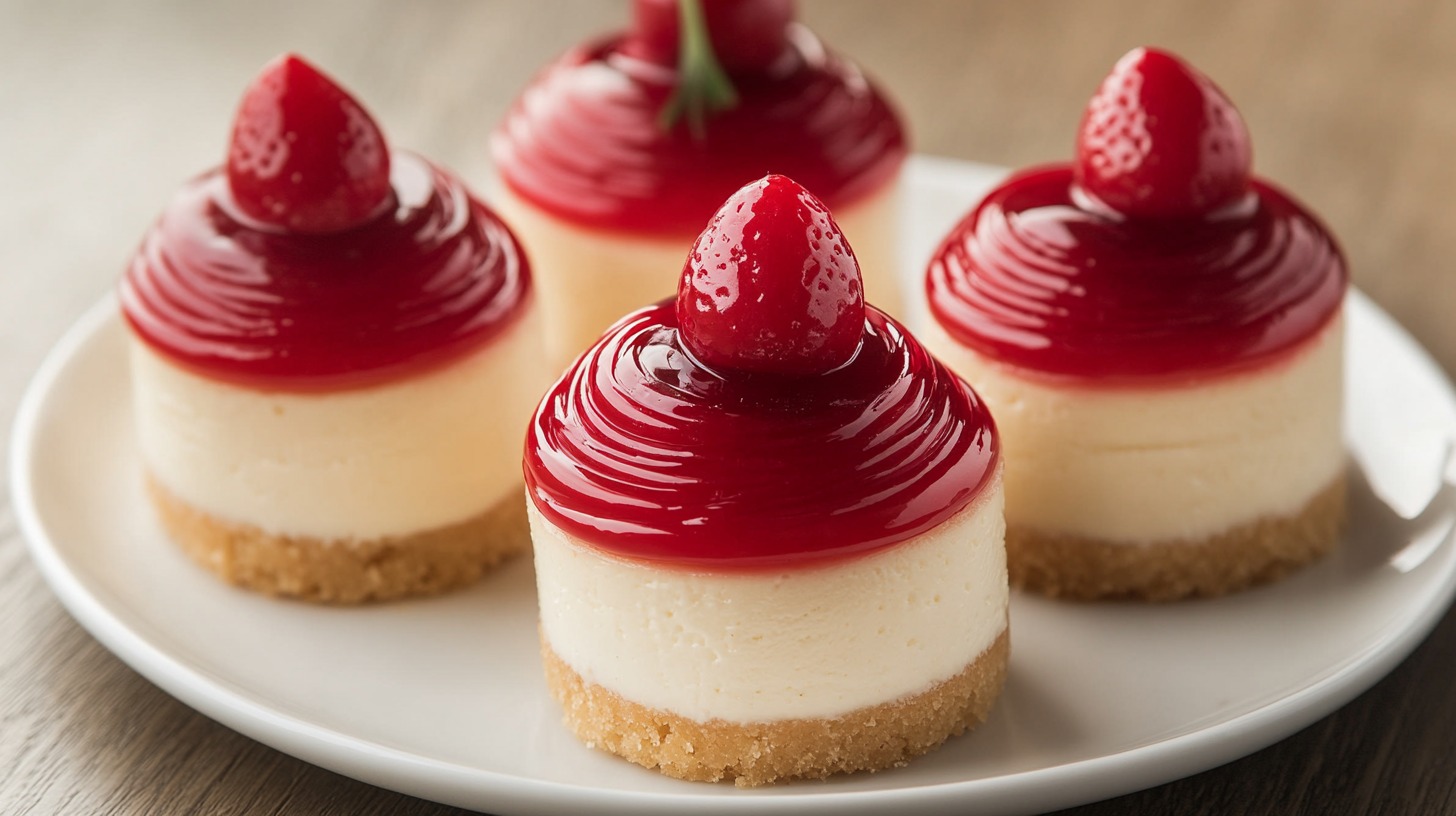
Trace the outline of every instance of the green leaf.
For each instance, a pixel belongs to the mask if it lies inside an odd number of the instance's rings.
[[[659,124],[669,131],[684,118],[694,138],[701,139],[706,135],[706,121],[709,114],[736,106],[738,99],[736,92],[714,53],[699,0],[679,0],[680,28],[680,42],[677,86],[659,115]]]

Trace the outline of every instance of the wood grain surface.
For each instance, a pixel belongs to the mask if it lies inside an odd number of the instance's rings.
[[[1456,6],[1451,0],[1229,0],[1225,2],[1018,0],[802,0],[802,16],[830,42],[854,56],[898,96],[920,151],[1014,166],[1067,157],[1082,105],[1112,61],[1134,45],[1150,43],[1176,48],[1217,79],[1243,110],[1254,134],[1257,167],[1318,209],[1342,238],[1359,285],[1404,324],[1449,371],[1456,370]],[[343,80],[376,112],[393,141],[435,157],[477,181],[488,175],[485,135],[535,69],[583,36],[610,28],[626,14],[622,0],[365,2],[361,0],[90,4],[0,0],[0,420],[8,429],[23,385],[62,330],[110,289],[143,230],[180,181],[219,161],[237,96],[257,67],[282,50],[300,50]],[[127,668],[75,624],[47,589],[24,551],[6,488],[0,501],[0,814],[444,814],[458,811],[369,786],[305,764],[229,731],[175,701]],[[1456,814],[1456,618],[1448,616],[1415,654],[1375,688],[1323,721],[1260,753],[1190,778],[1066,814]]]

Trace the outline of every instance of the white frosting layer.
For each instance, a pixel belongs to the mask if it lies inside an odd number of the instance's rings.
[[[602,686],[631,701],[700,721],[715,719],[741,723],[835,716],[918,693],[961,672],[1006,629],[1008,597],[1001,482],[997,478],[970,506],[934,529],[910,541],[869,556],[809,569],[743,574],[709,574],[656,567],[609,556],[569,536],[530,507],[543,636],[551,649],[588,682]]]
[[[1260,518],[1292,516],[1334,480],[1344,466],[1342,431],[1343,323],[1338,319],[1289,358],[1257,370],[1180,387],[1156,388],[1076,387],[1027,378],[958,344],[935,322],[923,333],[924,345],[971,384],[992,410],[1004,448],[1008,525],[1126,543],[1197,541]]]
[[[427,374],[369,388],[316,394],[263,392],[211,380],[181,369],[133,338],[131,356],[136,423],[141,454],[153,477],[180,499],[220,519],[257,526],[268,533],[357,540],[412,533],[463,521],[484,511],[522,484],[520,462],[526,423],[550,377],[540,352],[540,320],[533,300],[501,333],[464,359]]]
[[[547,355],[557,370],[564,369],[603,334],[606,329],[626,314],[675,294],[680,274],[697,233],[675,237],[641,237],[576,226],[552,215],[513,194],[505,184],[499,184],[492,202],[526,250],[541,297],[547,332]],[[868,301],[898,318],[902,299],[898,284],[899,232],[899,180],[870,195],[833,213],[860,262]]]

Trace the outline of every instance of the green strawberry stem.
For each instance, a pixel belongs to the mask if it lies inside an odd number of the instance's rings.
[[[693,137],[700,139],[704,137],[707,116],[711,113],[733,107],[738,101],[736,92],[714,53],[699,0],[679,0],[680,26],[680,42],[677,86],[662,110],[659,119],[661,126],[669,131],[681,118],[685,118]]]

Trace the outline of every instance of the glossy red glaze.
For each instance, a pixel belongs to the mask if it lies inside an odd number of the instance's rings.
[[[1204,216],[1220,208],[1236,204],[1249,190],[1252,161],[1251,139],[1241,116],[1227,96],[1207,77],[1171,53],[1151,48],[1138,48],[1121,59],[1091,99],[1082,120],[1076,146],[1075,179],[1081,190],[1110,208],[1131,217],[1175,219]]]
[[[683,270],[676,307],[684,344],[700,361],[714,368],[781,374],[811,374],[827,371],[849,360],[860,341],[865,314],[860,269],[851,249],[825,205],[788,177],[772,175],[739,189],[718,211],[693,246]]]
[[[528,492],[538,510],[557,527],[599,549],[624,558],[691,570],[722,571],[782,570],[873,553],[931,529],[968,505],[995,473],[1000,447],[989,412],[968,386],[938,363],[893,320],[869,307],[858,349],[846,364],[825,374],[788,378],[715,371],[702,366],[683,347],[672,303],[663,303],[626,316],[547,393],[530,425],[524,458]]]
[[[1072,167],[1061,165],[1019,173],[994,190],[948,236],[931,260],[926,286],[933,316],[958,341],[980,353],[1031,374],[1098,385],[1190,380],[1259,367],[1296,349],[1338,315],[1349,277],[1340,248],[1316,217],[1283,192],[1262,181],[1252,182],[1252,195],[1208,218],[1172,222],[1123,218],[1096,207],[1086,207],[1074,192]]]
[[[744,184],[769,172],[789,175],[836,209],[877,191],[894,178],[906,154],[906,137],[898,118],[883,95],[851,63],[825,49],[807,30],[795,25],[789,28],[790,49],[770,70],[729,74],[739,99],[735,107],[712,114],[700,139],[682,125],[664,130],[658,116],[676,86],[676,68],[630,54],[623,36],[575,49],[546,69],[523,93],[493,137],[494,161],[510,191],[545,211],[580,226],[650,235],[694,237],[726,198]]]
[[[120,286],[123,313],[137,336],[174,362],[207,377],[261,390],[326,391],[368,386],[423,372],[478,348],[518,314],[529,293],[529,269],[508,229],[452,176],[413,154],[395,153],[392,164],[392,209],[360,229],[326,234],[302,234],[260,229],[238,214],[222,171],[213,171],[186,184],[145,237]]]
[[[356,228],[388,210],[391,196],[389,147],[373,119],[353,97],[307,62],[289,53],[268,64],[245,92],[235,120],[226,163],[226,175],[238,210],[256,222],[282,231],[324,233]]]
[[[715,56],[722,67],[729,72],[740,73],[769,70],[790,52],[788,29],[795,17],[793,0],[699,0]],[[620,44],[620,53],[666,66],[678,65],[680,38],[680,0],[633,0],[633,25]]]

